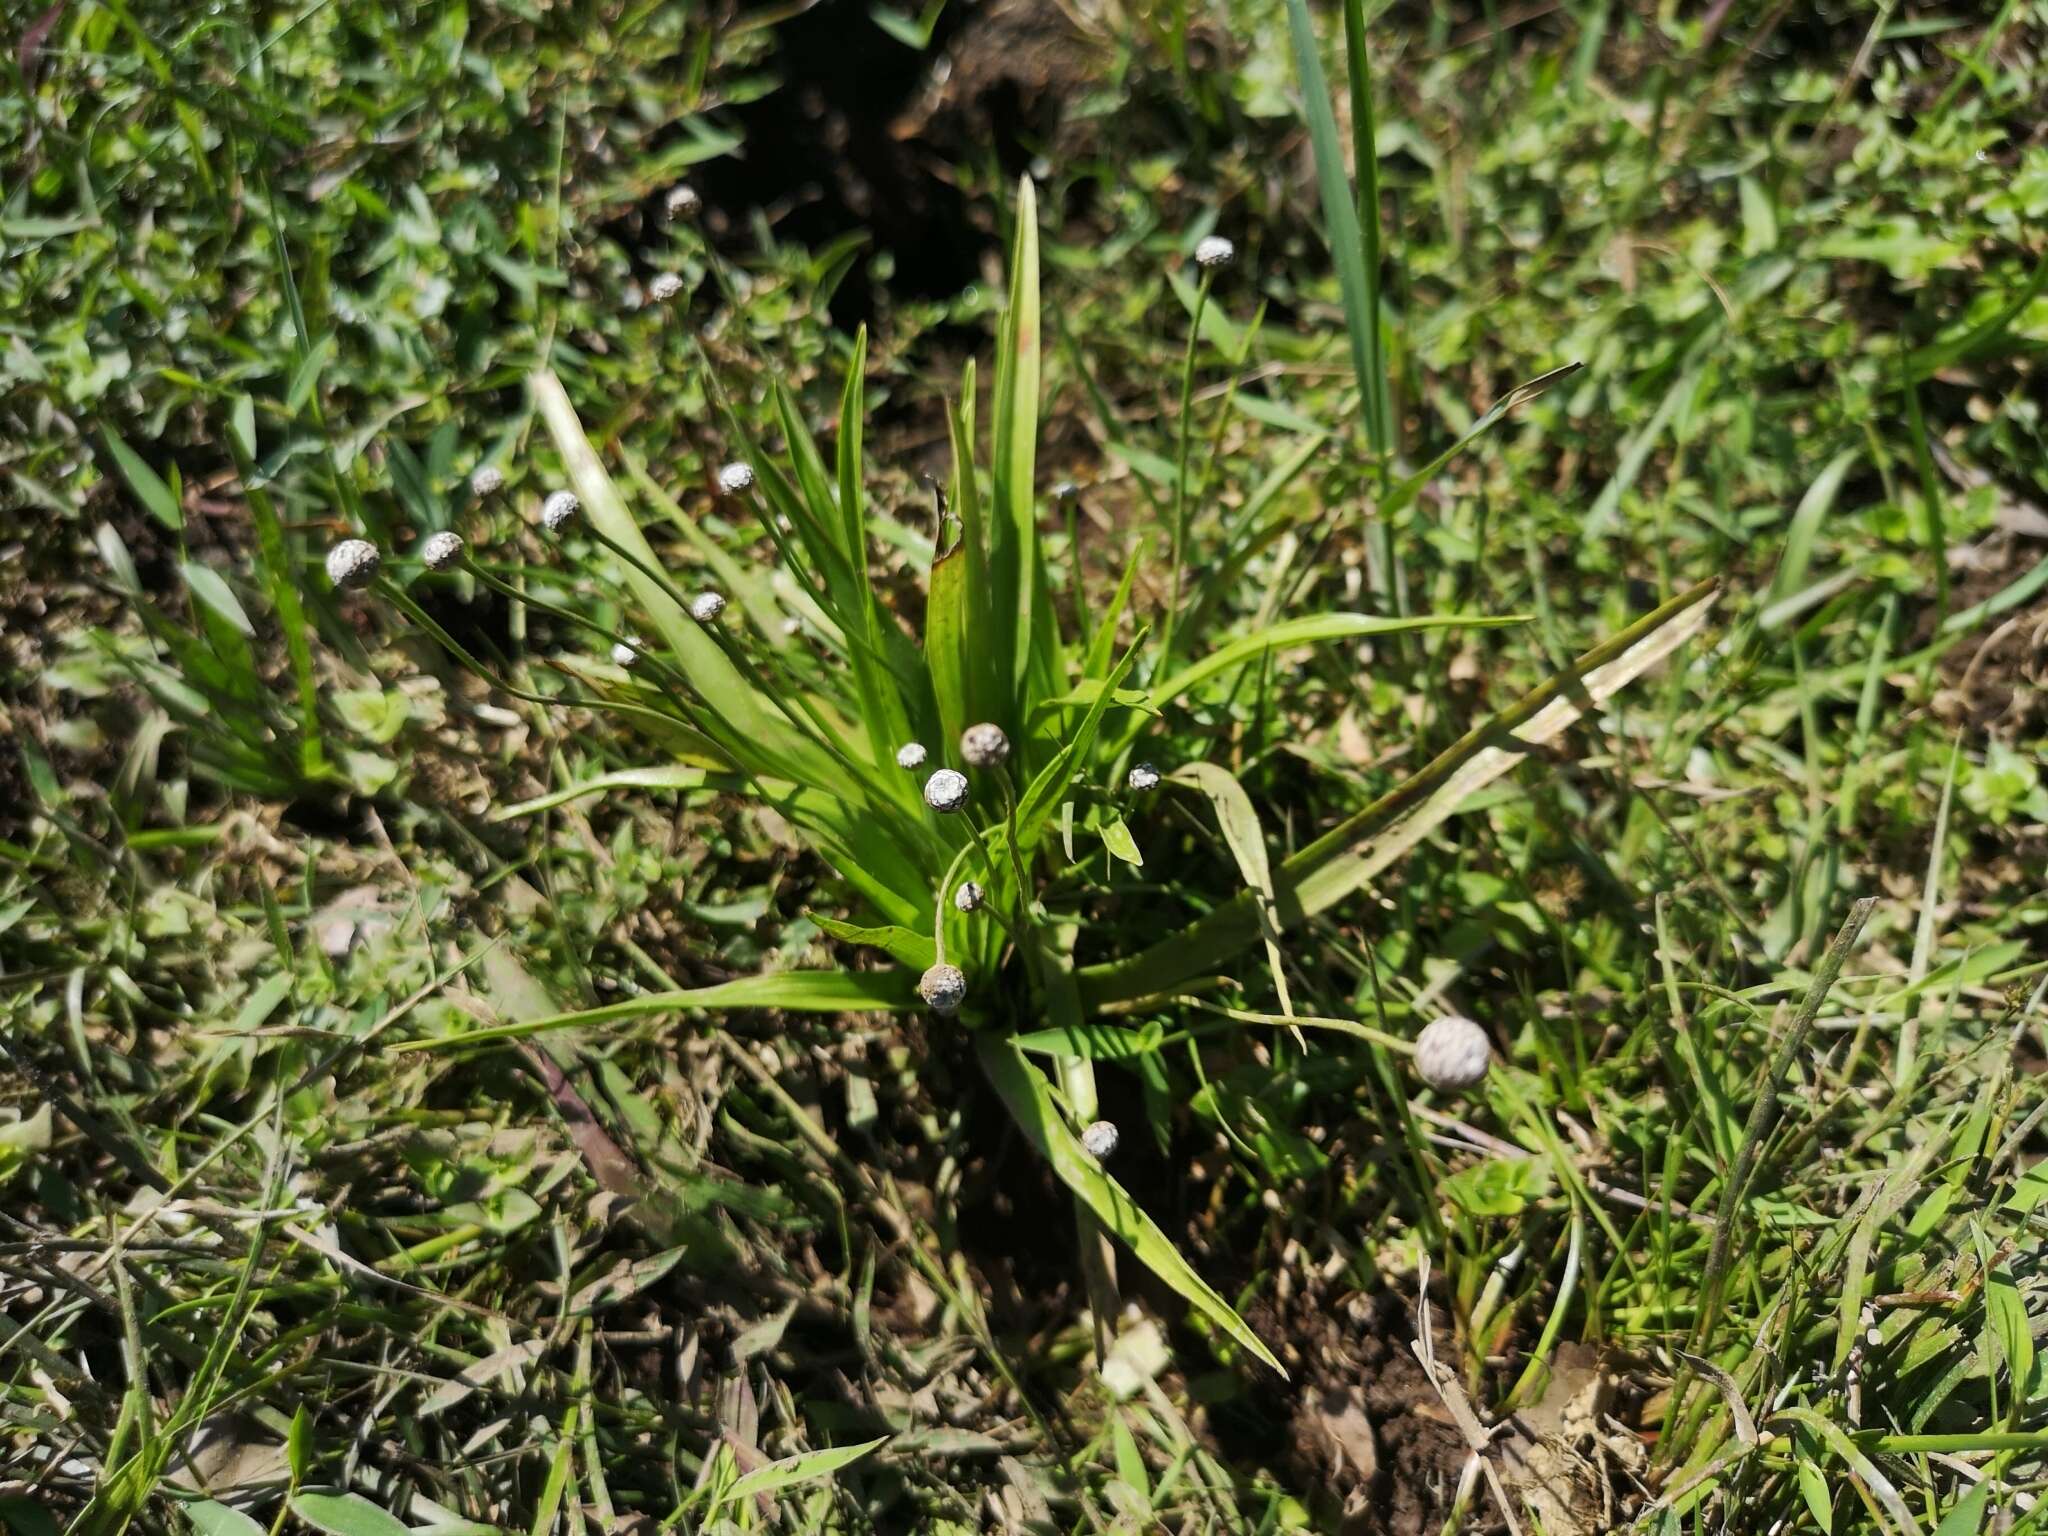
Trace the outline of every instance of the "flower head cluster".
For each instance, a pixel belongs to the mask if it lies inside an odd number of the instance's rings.
[[[691,617],[701,624],[709,624],[717,620],[726,607],[726,600],[722,594],[712,590],[698,592],[690,601],[689,610]]]
[[[1081,1141],[1085,1150],[1099,1162],[1105,1161],[1114,1155],[1120,1141],[1119,1131],[1115,1124],[1106,1120],[1095,1120],[1082,1131]]]
[[[739,495],[751,488],[755,481],[755,473],[751,465],[743,461],[732,461],[719,470],[718,481],[721,490],[728,495]]]
[[[1004,731],[996,724],[984,722],[967,727],[962,734],[960,745],[961,756],[971,767],[990,768],[1000,766],[1007,758],[1010,751],[1010,744]]]
[[[918,984],[919,993],[929,1007],[941,1014],[951,1014],[957,1011],[966,996],[967,980],[964,973],[956,966],[942,962],[933,965],[924,972]]]
[[[637,646],[637,640],[615,642],[610,649],[611,660],[622,669],[630,670],[640,661],[640,652]]]
[[[1455,1093],[1475,1086],[1487,1076],[1491,1058],[1490,1041],[1482,1028],[1472,1021],[1456,1015],[1436,1019],[1422,1030],[1416,1041],[1415,1062],[1418,1075],[1433,1089]]]
[[[340,542],[331,549],[325,559],[325,569],[331,583],[338,589],[353,590],[367,586],[375,576],[381,564],[381,556],[375,545],[366,540],[352,538]]]
[[[664,304],[675,298],[681,292],[683,285],[681,277],[675,273],[665,271],[654,276],[649,283],[647,291],[650,301],[659,304]]]
[[[544,501],[541,514],[542,523],[549,533],[559,533],[581,510],[580,500],[574,492],[567,490],[557,490],[549,495]]]
[[[421,559],[428,569],[436,572],[445,571],[456,565],[462,558],[465,546],[462,538],[453,532],[443,531],[430,535],[421,546]]]
[[[895,761],[900,768],[911,770],[921,767],[927,759],[927,749],[920,743],[914,741],[906,743],[899,748],[895,756]]]
[[[961,883],[954,892],[954,904],[957,910],[963,913],[972,913],[980,907],[985,897],[984,887],[970,879]]]
[[[473,471],[470,480],[470,488],[476,498],[481,499],[493,495],[503,487],[505,479],[503,470],[495,464],[485,463]]]
[[[1194,259],[1199,267],[1209,270],[1219,269],[1229,265],[1235,260],[1236,250],[1233,242],[1222,236],[1210,235],[1197,242],[1194,253]]]
[[[686,218],[695,215],[701,207],[701,199],[695,189],[685,183],[679,183],[670,189],[665,198],[665,214],[671,220]]]
[[[939,768],[927,779],[922,794],[928,806],[942,813],[953,813],[963,808],[969,798],[969,785],[965,775],[951,768]]]
[[[1140,762],[1132,765],[1127,776],[1127,784],[1129,789],[1135,792],[1148,792],[1157,788],[1161,781],[1161,775],[1155,766],[1148,762]]]

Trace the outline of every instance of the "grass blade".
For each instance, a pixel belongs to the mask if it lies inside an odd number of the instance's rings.
[[[1344,163],[1333,103],[1306,0],[1286,0],[1290,30],[1329,241],[1337,269],[1368,441],[1376,454],[1384,455],[1389,447],[1386,425],[1379,412],[1385,394],[1383,377],[1375,381],[1379,356],[1376,275],[1366,272],[1365,243]]]
[[[1276,896],[1283,924],[1290,928],[1350,894],[1405,853],[1486,785],[1527,759],[1530,749],[1555,739],[1591,708],[1596,708],[1696,634],[1706,621],[1718,583],[1709,580],[1691,588],[1603,643],[1500,714],[1477,726],[1412,777],[1287,860],[1276,874]],[[1084,1000],[1093,1008],[1163,991],[1205,972],[1259,937],[1257,903],[1246,893],[1136,956],[1088,967],[1078,974]]]
[[[1399,618],[1347,613],[1334,613],[1282,621],[1231,641],[1161,684],[1151,695],[1154,708],[1163,708],[1166,704],[1223,671],[1272,649],[1326,640],[1451,627],[1492,628],[1527,623],[1526,616],[1437,615]]]
[[[514,820],[548,811],[582,798],[616,789],[656,789],[679,790],[702,787],[706,781],[705,769],[676,765],[655,765],[616,771],[596,776],[532,799],[492,810],[487,818],[491,822]]]
[[[1367,43],[1363,0],[1343,0],[1347,77],[1353,134],[1353,174],[1356,179],[1356,218],[1360,236],[1367,371],[1360,379],[1361,407],[1365,411],[1369,441],[1384,462],[1395,445],[1391,379],[1382,341],[1380,285],[1383,250],[1377,169],[1376,116]]]
[[[1035,467],[1042,351],[1035,188],[1028,176],[1020,181],[1008,308],[999,345],[993,424],[993,505],[990,521],[990,565],[994,611],[1017,619],[995,626],[997,675],[1012,692],[1008,724],[1021,725],[1026,677],[1037,671],[1050,683],[1054,630],[1039,553],[1035,499]]]
[[[165,481],[110,428],[104,434],[105,445],[122,477],[145,510],[172,532],[181,532],[183,527],[182,511],[177,498]]]
[[[442,1050],[523,1038],[536,1034],[670,1013],[714,1009],[768,1008],[794,1012],[894,1011],[914,1005],[913,978],[906,972],[800,971],[749,976],[700,988],[652,993],[603,1006],[469,1031],[446,1037],[395,1042],[386,1048],[394,1052]]]
[[[1208,796],[1216,812],[1219,827],[1250,892],[1257,896],[1256,908],[1272,978],[1283,1014],[1293,1014],[1279,942],[1280,926],[1269,857],[1264,835],[1252,801],[1237,778],[1218,765],[1198,761],[1184,765],[1171,776],[1173,780],[1194,786]]]
[[[772,703],[759,696],[715,641],[647,574],[629,563],[620,573],[675,655],[681,671],[726,728],[721,745],[741,764],[807,783],[833,783],[841,777],[827,753],[801,735]],[[651,569],[660,564],[585,435],[572,404],[552,370],[532,374],[529,387],[589,519],[603,533]]]
[[[889,1437],[884,1436],[867,1442],[843,1447],[832,1447],[800,1453],[760,1467],[740,1478],[725,1491],[720,1502],[729,1503],[773,1493],[796,1484],[828,1477],[870,1454],[886,1442]]]
[[[1053,1101],[1045,1077],[1025,1059],[1012,1041],[983,1035],[977,1046],[986,1073],[1023,1131],[1060,1178],[1108,1232],[1121,1239],[1150,1270],[1255,1357],[1285,1377],[1286,1371],[1228,1303],[1193,1270],[1161,1229],[1090,1156],[1068,1126]]]

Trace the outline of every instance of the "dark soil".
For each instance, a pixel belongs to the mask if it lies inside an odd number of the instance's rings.
[[[1467,1452],[1464,1442],[1411,1349],[1417,1328],[1413,1299],[1388,1291],[1334,1296],[1312,1286],[1285,1300],[1260,1300],[1246,1311],[1246,1321],[1260,1336],[1274,1341],[1294,1380],[1284,1384],[1267,1377],[1245,1411],[1215,1414],[1211,1422],[1218,1437],[1232,1450],[1282,1439],[1281,1454],[1300,1494],[1344,1536],[1434,1536],[1448,1517]],[[1483,1509],[1474,1508],[1464,1529],[1474,1533],[1494,1529]],[[1441,1330],[1442,1310],[1435,1309],[1439,1352],[1453,1359],[1451,1337]]]
[[[1058,134],[1063,104],[1096,78],[1092,54],[1053,0],[995,0],[977,8],[946,6],[935,24],[936,65],[845,6],[816,6],[779,23],[771,64],[783,85],[731,113],[746,146],[741,154],[708,162],[695,173],[709,209],[766,209],[782,239],[819,248],[853,228],[869,230],[876,248],[893,256],[888,297],[948,298],[978,280],[999,243],[983,199],[963,189],[954,167],[962,164],[1009,179],[1022,173]],[[875,322],[885,300],[865,262],[857,262],[832,297],[832,318],[843,327]],[[745,218],[729,217],[715,235],[744,238]]]
[[[1944,686],[1936,706],[1948,719],[2009,738],[2030,733],[2048,719],[2048,597],[2041,597],[2004,615],[1948,650],[1939,663]],[[1967,552],[1967,563],[1955,575],[1949,610],[1960,611],[1992,597],[2018,579],[2043,558],[2048,544],[2018,531],[2000,531]],[[1918,644],[1932,639],[1936,616],[1930,609],[1923,619]]]

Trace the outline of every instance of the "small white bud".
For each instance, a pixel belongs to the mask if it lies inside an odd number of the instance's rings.
[[[1210,235],[1198,241],[1193,255],[1197,265],[1205,269],[1216,269],[1229,265],[1234,261],[1236,253],[1234,243],[1227,238],[1217,235]]]
[[[336,588],[347,590],[359,589],[369,584],[381,566],[381,555],[375,546],[366,540],[351,538],[334,545],[325,558],[325,568],[330,581]]]
[[[683,287],[681,277],[672,272],[662,272],[653,277],[648,286],[647,292],[650,300],[658,304],[664,304],[676,297]]]
[[[697,593],[690,601],[689,610],[691,617],[701,624],[710,624],[719,618],[726,606],[726,599],[717,591],[708,590]]]
[[[957,910],[963,913],[971,913],[978,909],[984,900],[985,893],[983,887],[970,879],[958,886],[954,894],[954,904]]]
[[[751,466],[743,461],[734,461],[723,466],[719,472],[718,481],[721,490],[728,495],[738,495],[751,488],[755,480],[755,474]]]
[[[782,620],[781,630],[784,635],[795,637],[803,631],[803,621],[799,616],[791,615]]]
[[[922,766],[927,758],[927,750],[922,744],[914,741],[906,743],[898,749],[895,759],[899,767],[908,770],[913,770]]]
[[[613,662],[623,669],[631,670],[640,660],[640,652],[637,648],[638,643],[636,639],[632,641],[618,641],[611,646],[610,655]]]
[[[943,1014],[952,1014],[959,1008],[967,993],[967,980],[960,968],[944,963],[937,963],[924,972],[918,985],[919,994],[934,1011]]]
[[[549,495],[543,503],[541,517],[546,530],[552,533],[558,532],[580,512],[580,500],[574,492],[566,490],[557,490]]]
[[[505,477],[501,468],[494,464],[487,463],[478,467],[471,475],[470,486],[473,495],[479,499],[488,497],[502,489]]]
[[[461,558],[465,547],[462,538],[455,533],[443,531],[430,535],[421,545],[421,557],[424,565],[431,571],[444,571],[454,566]]]
[[[665,203],[666,216],[671,220],[691,217],[701,208],[701,200],[698,193],[689,185],[680,183],[670,189],[666,196]]]
[[[1001,765],[1009,755],[1010,745],[1006,735],[998,725],[984,722],[970,726],[962,733],[960,745],[961,756],[971,767],[990,768]]]
[[[1484,1030],[1472,1021],[1455,1015],[1433,1020],[1417,1037],[1415,1055],[1417,1073],[1428,1086],[1439,1091],[1456,1092],[1473,1087],[1485,1078],[1491,1061],[1491,1044]]]
[[[1138,762],[1131,767],[1127,776],[1127,785],[1130,790],[1137,792],[1148,792],[1157,788],[1162,779],[1159,772],[1150,762]]]
[[[1115,1154],[1120,1141],[1119,1131],[1115,1124],[1106,1120],[1098,1120],[1089,1124],[1083,1131],[1080,1139],[1085,1150],[1099,1162],[1105,1161]]]
[[[931,808],[942,813],[951,813],[959,810],[967,803],[969,786],[965,775],[953,769],[941,768],[933,773],[927,780],[923,790],[924,799]]]

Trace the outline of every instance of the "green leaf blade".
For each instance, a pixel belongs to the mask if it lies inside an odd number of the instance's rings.
[[[1009,1041],[986,1036],[977,1043],[984,1069],[1022,1130],[1080,1202],[1148,1268],[1250,1354],[1286,1379],[1287,1371],[1229,1304],[1194,1271],[1163,1231],[1093,1159],[1066,1124],[1052,1100],[1045,1078]]]

